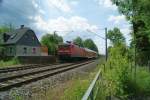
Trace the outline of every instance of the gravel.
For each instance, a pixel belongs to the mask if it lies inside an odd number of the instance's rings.
[[[20,100],[41,100],[43,99],[39,97],[41,97],[45,95],[46,95],[47,91],[50,89],[54,88],[60,84],[61,84],[69,80],[74,77],[79,75],[84,74],[84,75],[89,73],[89,71],[95,68],[98,63],[98,61],[95,62],[87,65],[85,65],[82,67],[77,68],[60,74],[49,77],[35,82],[33,82],[27,85],[23,85],[22,87],[14,88],[8,91],[2,92],[0,92],[0,100],[17,100],[15,99]]]

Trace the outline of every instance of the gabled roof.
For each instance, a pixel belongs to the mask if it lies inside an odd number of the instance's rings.
[[[5,44],[16,44],[22,37],[27,31],[32,30],[29,28],[24,27],[24,28],[17,29],[11,32],[4,33],[10,36],[8,40],[5,42],[2,43]]]

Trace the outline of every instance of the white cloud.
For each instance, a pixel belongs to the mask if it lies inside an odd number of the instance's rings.
[[[41,14],[45,14],[47,13],[43,10],[38,2],[35,1],[37,0],[32,0],[32,3],[36,10],[37,9],[40,15]]]
[[[126,39],[127,46],[128,44],[129,46],[132,38],[130,33],[133,31],[128,27],[127,27],[125,28],[120,29]]]
[[[32,1],[32,3],[35,8],[38,8],[40,6],[33,0]]]
[[[70,3],[65,0],[46,0],[46,2],[50,8],[54,8],[53,7],[60,10],[64,12],[71,12],[71,8],[69,4]]]
[[[125,34],[123,35],[130,35],[128,34],[132,31],[131,30],[130,28],[123,28],[122,27],[121,32]]]
[[[117,8],[117,6],[113,4],[112,4],[111,0],[99,0],[99,5],[104,7],[107,8],[114,10],[118,9]]]
[[[124,15],[120,15],[116,16],[112,15],[110,17],[109,15],[108,21],[110,22],[114,22],[114,24],[119,24],[121,21],[125,21],[126,19]]]
[[[55,19],[50,19],[47,21],[45,21],[45,20],[40,17],[42,16],[37,16],[33,18],[35,21],[34,25],[36,28],[37,29],[43,32],[47,32],[60,31],[64,31],[59,35],[63,35],[62,36],[66,34],[67,32],[72,31],[84,31],[88,29],[92,31],[96,30],[97,29],[98,29],[96,25],[91,25],[86,18],[81,17],[77,16],[73,16],[69,18],[59,17]]]
[[[94,42],[97,46],[100,54],[106,54],[105,49],[105,40],[101,39],[97,37],[96,36],[93,40]]]

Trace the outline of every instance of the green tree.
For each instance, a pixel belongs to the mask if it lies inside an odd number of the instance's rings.
[[[150,58],[150,46],[149,48],[150,42],[150,33],[149,35],[150,31],[150,11],[149,13],[150,7],[150,1],[148,0],[112,0],[112,2],[118,6],[118,11],[119,9],[120,13],[124,14],[131,23],[133,27],[132,38],[133,38],[131,44],[131,46],[136,48],[137,55],[136,59],[139,64],[146,64]]]
[[[83,44],[83,40],[79,37],[76,38],[72,41],[79,46],[81,47],[85,46]]]
[[[138,0],[111,0],[115,5],[116,3],[117,8],[118,6],[118,11],[122,14],[124,14],[128,19],[129,20],[133,20],[133,15],[136,13],[132,11],[134,10],[133,9],[137,10],[134,8],[133,7],[133,2],[136,2]]]
[[[54,55],[57,54],[57,48],[58,44],[63,42],[63,38],[62,37],[57,35],[58,34],[53,33],[55,34],[47,34],[43,36],[41,40],[41,44],[48,47],[48,54]]]
[[[96,45],[93,41],[92,39],[86,39],[83,43],[85,48],[86,47],[87,48],[95,51],[98,52],[98,49]]]
[[[125,44],[125,38],[118,28],[114,28],[113,30],[109,30],[107,36],[107,38],[111,41],[113,45]]]
[[[0,26],[0,57],[1,55],[0,59],[3,59],[1,57],[5,56],[3,54],[3,52],[5,48],[1,45],[3,41],[3,33],[5,32],[9,32],[10,30],[11,29],[7,26]]]
[[[10,30],[10,28],[6,26],[0,26],[0,45],[3,41],[3,33],[5,32],[9,32]]]
[[[95,51],[98,52],[98,49],[96,45],[93,41],[92,39],[86,39],[85,41],[81,39],[83,38],[78,37],[74,39],[73,42],[81,47],[84,47]]]

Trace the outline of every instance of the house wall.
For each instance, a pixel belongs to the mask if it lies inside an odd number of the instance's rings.
[[[32,46],[18,45],[16,47],[16,56],[41,56],[41,51],[40,47]],[[35,52],[34,53],[33,48],[35,48]],[[25,53],[25,49],[26,47],[26,51]]]

